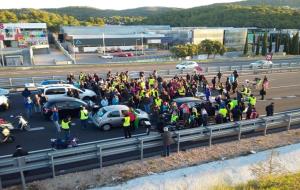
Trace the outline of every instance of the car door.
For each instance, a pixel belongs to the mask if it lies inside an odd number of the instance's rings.
[[[108,123],[113,127],[118,127],[122,126],[122,123],[123,117],[121,117],[120,112],[119,110],[114,110],[116,111],[112,111],[107,115]]]
[[[77,118],[79,117],[80,110],[81,106],[86,106],[80,102],[74,101],[69,101],[71,102],[67,102],[68,106],[68,110],[70,115]]]

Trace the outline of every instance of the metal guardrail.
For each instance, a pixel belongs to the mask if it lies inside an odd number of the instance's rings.
[[[155,135],[151,136],[144,136],[134,137],[130,139],[116,139],[108,141],[96,142],[82,144],[77,147],[61,150],[56,150],[48,149],[44,151],[32,152],[27,156],[16,158],[14,158],[7,156],[0,158],[0,190],[1,188],[1,176],[20,173],[23,188],[25,188],[25,181],[24,172],[29,171],[46,168],[51,169],[52,175],[54,178],[56,175],[56,167],[66,164],[77,163],[81,161],[94,160],[101,169],[103,165],[103,159],[109,157],[114,156],[116,157],[126,153],[135,154],[139,154],[140,159],[143,159],[145,150],[161,147],[162,145],[162,140],[161,135]],[[230,123],[205,127],[201,127],[182,130],[177,131],[173,133],[173,137],[175,140],[177,147],[177,152],[179,152],[182,144],[186,142],[207,140],[210,147],[213,140],[218,138],[237,135],[239,141],[243,133],[246,133],[259,130],[262,131],[265,136],[270,128],[284,127],[288,130],[290,130],[291,126],[300,123],[300,109],[279,113],[271,117],[264,117],[252,120],[246,120],[234,123]]]
[[[278,64],[274,64],[268,68],[253,68],[248,65],[232,66],[205,67],[202,68],[205,75],[216,75],[219,71],[225,74],[229,74],[236,70],[240,73],[245,74],[257,74],[267,72],[282,72],[289,71],[300,70],[300,63],[282,63]],[[37,76],[39,77],[16,78],[0,78],[0,88],[19,88],[24,87],[24,83],[39,83],[44,80],[53,79],[66,80],[66,76]],[[194,71],[192,70],[158,70],[158,75],[165,77],[172,77],[176,75],[181,76],[185,75]],[[130,71],[128,75],[132,78],[137,78],[139,75],[139,71]],[[146,77],[154,71],[144,71]],[[99,76],[103,78],[106,78],[106,73],[100,73]]]

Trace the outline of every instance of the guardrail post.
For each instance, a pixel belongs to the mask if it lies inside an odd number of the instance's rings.
[[[289,119],[287,129],[289,131],[291,126],[292,116],[293,115],[289,115]]]
[[[102,151],[102,147],[100,146],[98,146],[99,150],[99,165],[101,169],[103,166],[103,162]]]
[[[2,190],[2,180],[0,175],[0,190]]]
[[[265,121],[265,125],[264,132],[264,136],[268,135],[267,134],[268,125],[268,121],[266,119]]]
[[[25,158],[23,157],[18,157],[17,160],[18,165],[21,177],[22,187],[23,190],[27,189],[26,188],[26,184],[23,168],[21,167],[23,167],[25,160]]]
[[[180,133],[177,133],[177,153],[179,153],[180,149]]]
[[[239,128],[238,139],[240,142],[241,138],[242,131],[241,128],[241,124],[239,124],[238,126]]]
[[[212,129],[210,129],[210,132],[209,143],[210,148],[212,144]]]
[[[140,147],[141,151],[140,149],[141,156],[140,154],[141,160],[143,160],[143,155],[144,157],[143,153],[144,154],[143,148],[144,150],[144,143],[143,139],[141,140],[140,141]]]
[[[51,161],[52,175],[54,179],[56,177],[55,172],[55,168],[54,159],[53,155],[48,154],[50,157]]]

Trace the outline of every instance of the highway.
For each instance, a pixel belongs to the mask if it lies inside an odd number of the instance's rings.
[[[299,85],[300,77],[299,72],[288,73],[278,73],[268,74],[267,76],[270,82],[270,88],[267,92],[266,100],[262,101],[258,100],[257,105],[258,112],[262,115],[265,115],[264,107],[271,102],[275,102],[275,111],[277,112],[299,108],[300,108],[300,83]],[[45,121],[41,115],[36,113],[30,121],[33,130],[25,132],[17,131],[15,132],[16,142],[9,144],[0,144],[0,155],[5,155],[13,153],[16,145],[21,144],[26,150],[30,151],[44,149],[50,147],[50,139],[57,136],[56,130],[53,124],[49,121]],[[120,129],[115,129],[108,132],[104,132],[90,125],[88,129],[81,129],[78,120],[74,120],[75,126],[71,126],[71,134],[79,139],[79,143],[114,138],[123,136],[123,131]],[[11,121],[15,120],[9,116],[25,112],[21,95],[17,93],[10,96],[12,106],[10,110],[5,112],[1,112],[1,117]],[[240,80],[241,82],[247,79],[252,80],[256,77],[262,77],[265,75],[256,75],[251,76],[240,76]],[[144,133],[146,129],[139,129],[134,134]],[[253,92],[259,99],[257,90]]]
[[[110,70],[114,72],[135,71],[141,71],[162,70],[175,69],[176,63],[158,63],[160,64],[154,63],[126,63],[122,65],[112,63],[110,64],[104,64],[82,65],[73,65],[65,66],[49,67],[45,68],[41,67],[16,68],[0,69],[0,78],[11,77],[19,77],[44,76],[61,75],[65,75],[71,73],[77,73],[81,72],[90,73],[101,73],[106,72]],[[251,59],[243,60],[233,60],[232,61],[224,60],[210,60],[210,62],[204,63],[200,63],[200,66],[206,67],[207,66],[233,66],[248,65],[256,60]],[[300,58],[295,56],[294,58],[274,59],[272,63],[282,63],[299,62]]]

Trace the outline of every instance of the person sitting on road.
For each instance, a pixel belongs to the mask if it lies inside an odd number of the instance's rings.
[[[20,157],[28,155],[28,153],[25,149],[24,151],[21,145],[17,145],[16,148],[15,152],[13,153],[13,157]]]

